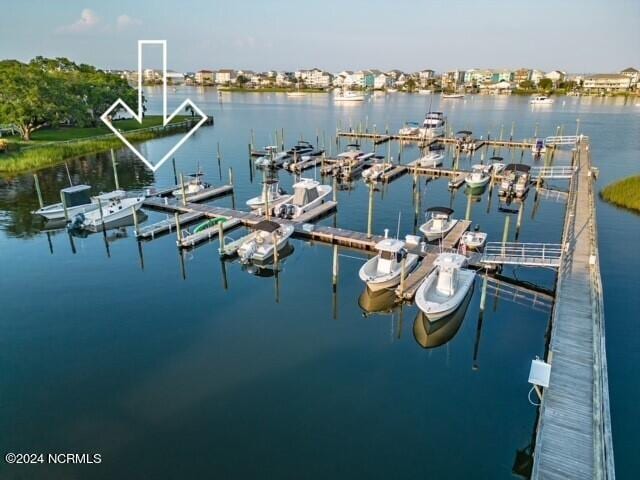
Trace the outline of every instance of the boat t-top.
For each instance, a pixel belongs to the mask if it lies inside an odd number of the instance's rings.
[[[487,166],[483,165],[473,165],[472,170],[465,178],[465,182],[468,186],[472,188],[485,186],[489,181],[491,177],[488,174],[487,170]]]
[[[304,213],[322,204],[327,196],[331,193],[333,187],[326,185],[322,185],[318,181],[308,178],[303,178],[293,185],[294,192],[291,198],[285,203],[279,205],[277,211],[277,215],[281,218],[293,219],[298,217]]]
[[[446,118],[442,112],[428,112],[425,117],[422,127],[420,130],[421,135],[427,138],[431,138],[444,135],[445,129]]]
[[[429,321],[435,321],[455,311],[463,302],[468,292],[472,288],[475,276],[475,272],[466,268],[467,260],[465,256],[454,253],[441,253],[434,262],[435,268],[426,278],[416,292],[415,300],[418,307],[425,315]]]
[[[431,207],[425,212],[431,216],[424,224],[419,227],[420,231],[424,234],[428,241],[431,241],[443,238],[446,234],[450,232],[457,223],[458,219],[452,219],[451,216],[454,212],[453,209],[446,207]]]
[[[271,210],[278,205],[291,199],[292,195],[288,193],[281,188],[277,180],[272,179],[263,181],[263,187],[261,195],[249,199],[245,204],[252,209],[264,209],[268,208]]]
[[[546,96],[540,95],[538,96],[531,97],[530,104],[551,104],[555,101],[554,100]]]
[[[405,247],[405,242],[401,240],[390,238],[386,238],[375,245],[378,254],[370,259],[360,268],[359,273],[360,279],[365,282],[370,290],[375,292],[384,289],[393,287],[399,284],[401,280],[402,270],[402,263],[403,257],[405,262],[404,269],[404,276],[408,275],[418,263],[418,255],[406,252]]]
[[[87,185],[76,185],[59,190],[64,203],[60,202],[45,206],[33,212],[49,220],[61,220],[65,218],[65,206],[66,206],[68,218],[71,219],[80,213],[88,213],[99,208],[99,200],[103,205],[116,198],[125,198],[126,192],[122,190],[117,190],[105,193],[92,197],[90,194],[91,186]]]
[[[243,239],[241,244],[238,248],[237,253],[242,263],[247,263],[255,261],[259,262],[263,262],[272,257],[276,248],[279,251],[283,249],[294,230],[293,224],[281,225],[279,223],[269,220],[262,220],[253,227],[254,231]]]
[[[211,185],[201,179],[205,174],[199,171],[195,173],[187,175],[192,179],[184,184],[184,194],[188,197],[195,194],[199,193],[205,189],[210,187]],[[182,187],[172,190],[172,195],[178,198],[182,198],[183,192]]]

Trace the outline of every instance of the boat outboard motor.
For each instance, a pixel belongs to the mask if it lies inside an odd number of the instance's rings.
[[[285,218],[286,213],[287,209],[286,204],[282,204],[278,207],[277,216],[281,218]]]
[[[295,213],[295,205],[291,204],[287,204],[287,218],[293,218],[293,217]]]
[[[82,228],[85,220],[85,216],[83,212],[76,214],[70,223],[69,222],[68,229],[71,230],[77,230]]]

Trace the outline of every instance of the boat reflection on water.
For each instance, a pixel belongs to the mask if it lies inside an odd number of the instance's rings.
[[[470,300],[473,295],[473,287],[466,296],[459,308],[452,313],[434,322],[429,321],[425,315],[419,310],[413,325],[413,332],[416,342],[421,346],[426,349],[438,347],[447,343],[455,336],[459,329],[465,316]]]
[[[376,292],[372,292],[367,286],[358,299],[358,303],[362,311],[363,316],[367,317],[373,314],[391,314],[397,305],[397,298],[394,289],[386,289]]]
[[[475,187],[466,186],[464,191],[465,195],[471,197],[472,201],[476,202],[480,202],[482,200],[482,196],[487,189],[487,184],[480,186],[473,186]]]
[[[282,263],[294,252],[294,248],[289,242],[287,245],[278,252],[278,260],[277,265],[275,265],[273,256],[263,262],[254,260],[249,263],[242,265],[242,270],[259,277],[272,277],[281,270]]]

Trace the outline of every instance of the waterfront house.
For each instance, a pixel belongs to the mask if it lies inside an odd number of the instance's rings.
[[[501,70],[492,70],[491,79],[491,83],[511,82],[514,76],[512,71],[503,69]]]
[[[325,88],[329,87],[332,83],[333,79],[333,75],[318,68],[314,68],[309,70],[300,70],[296,71],[294,75],[296,79],[302,80],[308,87],[315,88]]]
[[[584,76],[583,89],[589,93],[606,93],[623,92],[629,90],[631,86],[631,77],[621,74],[593,74]]]
[[[210,70],[200,70],[195,73],[195,83],[198,85],[213,85],[214,81],[214,72]]]
[[[535,84],[533,85],[538,85],[541,79],[545,77],[545,72],[541,71],[542,70],[533,69],[531,72],[530,76],[530,80]]]
[[[632,67],[630,67],[618,72],[622,75],[626,76],[630,78],[631,82],[630,81],[631,88],[635,88],[640,82],[640,72],[639,70]]]
[[[545,78],[552,80],[554,87],[557,87],[560,82],[564,82],[566,78],[566,73],[558,70],[554,70],[545,74],[544,77]]]
[[[418,72],[419,85],[423,86],[427,86],[430,82],[431,84],[435,77],[435,70],[426,69]]]
[[[374,89],[383,89],[387,88],[391,86],[391,79],[386,73],[379,71],[375,70],[374,73],[375,74],[374,81]]]
[[[530,81],[531,79],[532,70],[530,69],[524,68],[520,68],[513,72],[513,81],[516,85],[520,85],[522,82],[526,81]]]
[[[166,75],[167,77],[167,84],[170,85],[180,85],[184,83],[185,81],[185,76],[183,73],[172,71],[174,70],[168,70]]]
[[[219,85],[225,85],[235,81],[237,75],[235,70],[229,69],[221,69],[215,72],[215,83]]]
[[[480,93],[484,94],[497,95],[505,95],[511,94],[513,89],[513,85],[510,81],[503,80],[496,83],[487,83],[480,85]]]

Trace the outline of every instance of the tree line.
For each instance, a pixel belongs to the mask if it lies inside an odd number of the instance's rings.
[[[46,58],[39,56],[27,63],[14,60],[0,60],[0,124],[13,124],[18,128],[23,140],[29,141],[33,132],[44,127],[56,127],[62,125],[70,125],[82,127],[99,125],[101,115],[115,101],[120,98],[135,110],[137,106],[137,91],[128,84],[126,80],[86,64],[77,64],[66,58]]]

